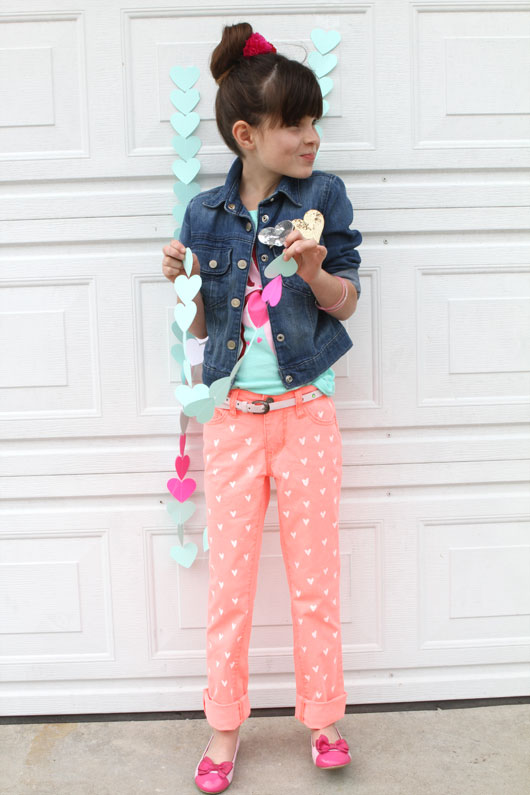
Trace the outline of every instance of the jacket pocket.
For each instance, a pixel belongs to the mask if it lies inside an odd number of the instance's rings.
[[[210,245],[195,244],[194,249],[200,264],[200,275],[202,280],[201,291],[205,305],[209,307],[214,307],[219,304],[226,302],[229,293],[232,256],[233,249],[229,247],[214,247]]]

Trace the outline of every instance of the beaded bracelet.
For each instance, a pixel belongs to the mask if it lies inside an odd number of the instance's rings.
[[[316,307],[325,311],[330,311],[335,310],[343,306],[347,299],[348,295],[347,282],[343,277],[337,276],[337,278],[341,281],[342,285],[342,293],[340,298],[338,302],[334,305],[329,307],[325,307],[321,306],[315,301]]]

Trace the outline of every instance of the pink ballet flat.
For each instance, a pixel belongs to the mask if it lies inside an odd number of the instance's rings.
[[[232,760],[219,763],[215,763],[206,754],[214,735],[212,735],[195,770],[195,782],[197,786],[202,792],[209,793],[219,793],[227,789],[232,780],[235,762],[240,742],[240,736],[238,736],[235,752]]]
[[[335,727],[339,735],[339,739],[335,742],[330,742],[324,733],[318,736],[314,744],[311,735],[311,746],[313,762],[318,768],[339,768],[345,766],[351,762],[351,757],[347,741],[343,738],[336,726]]]

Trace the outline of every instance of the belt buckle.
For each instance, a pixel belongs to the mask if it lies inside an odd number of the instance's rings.
[[[270,409],[270,403],[274,402],[274,398],[269,396],[265,399],[258,399],[251,401],[251,404],[261,404],[265,405],[263,411],[259,412],[252,412],[255,413],[267,413]]]

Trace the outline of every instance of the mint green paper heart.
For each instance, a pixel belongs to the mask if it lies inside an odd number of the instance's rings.
[[[201,191],[201,187],[197,182],[193,182],[188,185],[178,182],[173,185],[173,190],[178,199],[184,204],[187,204],[187,202]]]
[[[183,524],[192,516],[195,511],[195,504],[189,499],[182,503],[176,500],[170,502],[166,504],[166,509],[175,524]]]
[[[200,72],[196,66],[183,67],[175,66],[170,69],[170,77],[177,86],[184,91],[192,87],[198,79]]]
[[[186,331],[194,320],[197,310],[197,306],[194,301],[189,304],[178,303],[174,309],[174,316],[177,323],[182,330]]]
[[[202,541],[203,545],[203,551],[208,551],[209,547],[208,538],[208,527],[205,527],[203,531],[203,537]]]
[[[183,138],[182,136],[174,136],[172,140],[172,144],[175,151],[183,160],[188,160],[196,155],[202,144],[201,139],[196,136],[191,136],[187,138]]]
[[[184,216],[186,207],[181,204],[178,204],[173,206],[172,214],[176,222],[180,227],[182,223]]]
[[[193,383],[192,382],[191,369],[191,365],[188,359],[184,359],[183,364],[182,362],[182,367],[184,378],[180,380],[187,382],[189,384]]]
[[[193,564],[198,552],[198,548],[196,544],[192,542],[188,542],[185,546],[173,546],[170,550],[170,555],[178,564],[188,568]]]
[[[320,125],[315,124],[314,127],[316,130],[320,138],[324,137],[323,136],[323,132],[322,129]],[[317,150],[317,157],[320,153],[320,150]]]
[[[184,269],[188,277],[190,276],[192,270],[193,264],[193,255],[190,248],[186,247],[184,260],[183,261]],[[199,287],[202,283],[202,279],[201,279]]]
[[[190,403],[200,401],[198,400],[209,398],[209,387],[201,383],[191,387],[184,384],[179,385],[175,390],[175,398],[185,407]]]
[[[175,546],[170,549],[170,555],[176,562],[185,567],[188,568],[193,564],[198,552],[198,547],[193,542],[189,542],[183,546]]]
[[[324,97],[332,90],[333,86],[333,80],[328,77],[323,77],[318,80],[321,90],[322,96]]]
[[[326,115],[328,113],[329,109],[329,104],[327,100],[323,99],[323,109],[322,116]]]
[[[200,100],[200,93],[195,89],[190,89],[185,92],[178,90],[173,91],[170,96],[171,101],[176,108],[183,113],[186,114],[192,111]]]
[[[186,433],[187,428],[189,421],[189,417],[187,417],[181,410],[180,414],[179,421],[181,432],[184,436]]]
[[[212,398],[205,398],[188,404],[183,408],[184,413],[190,416],[195,416],[199,423],[204,423],[209,421],[213,416],[215,408],[215,404]]]
[[[171,348],[171,353],[174,358],[181,366],[185,358],[183,345],[179,344],[174,344]]]
[[[200,275],[195,274],[189,277],[185,275],[181,275],[176,278],[174,282],[174,288],[177,295],[185,304],[193,300],[200,290],[202,282]]]
[[[309,66],[314,71],[318,78],[322,77],[330,72],[337,64],[338,59],[336,55],[332,53],[324,55],[314,51],[309,54],[308,59]]]
[[[192,158],[187,161],[181,159],[173,161],[172,169],[176,177],[186,184],[188,184],[193,181],[199,170],[201,165],[200,161],[196,158]]]
[[[291,258],[286,261],[283,258],[283,254],[275,258],[264,270],[264,275],[271,279],[279,275],[287,277],[293,275],[298,269],[298,265],[295,259]]]
[[[326,31],[320,28],[316,28],[311,32],[310,37],[318,51],[322,54],[328,53],[338,45],[341,39],[341,34],[337,31],[332,30]]]
[[[171,116],[170,123],[177,133],[187,138],[197,127],[200,121],[200,116],[195,112],[185,115],[183,115],[179,112],[177,112]]]
[[[230,375],[216,380],[210,385],[210,396],[213,398],[215,405],[219,405],[224,402],[230,390],[231,384],[231,380]]]
[[[174,335],[174,336],[178,338],[181,343],[183,339],[183,333],[176,322],[172,322],[171,329]],[[190,334],[188,331],[188,336],[190,336]]]

